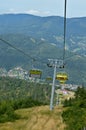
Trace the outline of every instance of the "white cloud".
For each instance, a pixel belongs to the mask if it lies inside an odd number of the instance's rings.
[[[25,13],[32,14],[37,14],[41,13],[37,10],[29,10],[24,12],[27,12]]]
[[[22,13],[35,15],[40,16],[50,16],[51,15],[50,11],[45,11],[35,10],[33,9],[24,11],[16,10],[13,8],[8,9],[10,10],[6,10],[0,14],[4,14],[2,13],[6,14],[10,14],[9,13],[15,14]]]
[[[29,11],[25,11],[25,13],[30,14],[41,16],[46,16],[50,15],[50,12],[49,11],[45,11],[35,10],[27,10]]]

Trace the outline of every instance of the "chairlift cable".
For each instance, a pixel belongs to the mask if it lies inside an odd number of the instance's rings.
[[[0,41],[4,42],[5,43],[16,50],[23,54],[29,58],[33,59],[34,60],[36,59],[25,53],[25,52],[11,44],[11,43],[1,38],[0,37]]]
[[[0,37],[0,41],[4,42],[4,43],[13,48],[24,55],[25,56],[29,59],[29,58],[33,60],[31,61],[34,62],[34,61],[40,63],[42,63],[42,65],[46,65],[46,62],[42,61],[42,58],[41,60],[39,56],[39,60],[37,56],[37,59],[26,53],[22,50],[21,49],[16,47],[17,46],[12,45],[11,43],[6,40],[5,40]]]
[[[64,41],[63,54],[63,63],[64,65],[65,56],[66,44],[66,12],[67,0],[65,0],[64,9]]]

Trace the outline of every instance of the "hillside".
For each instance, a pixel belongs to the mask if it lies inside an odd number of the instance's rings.
[[[2,77],[2,79],[0,76],[0,101],[7,100],[9,101],[12,100],[14,101],[20,99],[20,100],[25,99],[27,99],[31,97],[32,99],[37,100],[41,102],[41,101],[45,103],[48,103],[49,104],[50,97],[51,91],[51,86],[48,84],[42,84],[35,82],[29,82],[24,80],[20,80],[15,78],[4,77],[6,78]]]
[[[5,15],[0,15],[0,34],[23,34],[28,36],[33,37],[37,39],[42,39],[48,42],[49,43],[55,43],[58,47],[62,47],[63,45],[63,38],[64,26],[63,28],[64,22],[63,17],[56,16],[42,17],[26,14],[3,14]],[[67,42],[66,45],[68,50],[71,50],[79,53],[80,54],[84,53],[82,54],[86,55],[86,44],[85,46],[86,38],[86,24],[85,26],[86,21],[86,17],[83,17],[79,18],[68,18],[67,21],[67,25],[66,42]]]
[[[4,43],[5,42],[0,41],[0,68],[6,68],[6,70],[9,70],[17,66],[20,66],[29,71],[32,67],[37,68],[42,70],[43,72],[42,78],[46,79],[45,78],[50,75],[51,77],[53,74],[53,68],[51,68],[51,69],[47,67],[48,59],[54,58],[61,59],[63,58],[63,18],[58,16],[41,17],[37,16],[30,15],[24,14],[3,14],[5,15],[0,15],[0,37],[10,43],[17,48],[24,50],[22,51],[29,55],[27,56],[25,55],[16,50]],[[68,83],[75,84],[86,84],[86,34],[86,27],[85,22],[86,24],[86,17],[81,17],[83,18],[71,18],[67,19],[67,25],[66,42],[65,71],[69,74],[69,78]],[[34,57],[36,60],[33,62]],[[78,55],[75,54],[77,53]],[[57,70],[60,71],[62,70]]]
[[[0,121],[4,121],[3,120],[3,118],[6,118],[6,123],[2,123],[0,122],[0,130],[45,130],[64,130],[66,127],[66,130],[78,130],[85,129],[86,127],[86,92],[86,88],[82,87],[78,87],[75,93],[69,90],[68,95],[66,95],[64,92],[64,96],[66,96],[62,98],[62,100],[64,99],[65,100],[63,104],[55,105],[54,109],[51,112],[49,105],[45,105],[39,104],[40,106],[36,105],[39,103],[37,102],[38,101],[34,102],[34,100],[28,100],[29,102],[29,104],[28,103],[26,100],[22,100],[22,102],[18,102],[18,99],[17,102],[15,102],[19,104],[12,105],[14,104],[12,103],[7,100],[8,103],[4,102],[0,103]],[[9,115],[11,116],[11,121],[10,119],[9,121],[9,117],[7,122],[7,117],[6,115],[12,114],[13,109],[11,109],[11,107],[14,108],[15,106],[14,113],[20,117],[15,120],[12,120],[14,117],[13,115]],[[21,105],[30,105],[27,107]],[[17,109],[16,105],[20,106]],[[69,94],[70,98],[70,100],[68,96]],[[35,102],[37,104],[34,104]],[[70,92],[71,92],[71,94],[69,93]],[[33,106],[35,107],[32,107]],[[3,108],[5,109],[2,109]],[[10,110],[12,111],[9,111]]]
[[[14,67],[19,66],[23,67],[25,69],[29,72],[29,71],[32,67],[41,69],[43,71],[42,78],[46,79],[45,78],[50,75],[51,77],[53,74],[53,68],[49,68],[47,65],[48,61],[48,59],[55,58],[59,59],[60,57],[62,60],[63,54],[63,49],[62,49],[58,47],[54,44],[49,44],[49,43],[42,40],[39,40],[25,35],[19,34],[10,34],[6,35],[1,35],[2,38],[9,42],[14,46],[22,50],[27,54],[28,54],[28,56],[21,53],[11,47],[0,41],[0,68],[5,68],[7,70],[13,69]],[[82,83],[86,84],[85,77],[86,79],[86,72],[85,74],[86,66],[86,57],[84,56],[75,55],[69,51],[66,51],[66,57],[70,57],[69,58],[65,60],[65,72],[66,70],[69,75],[69,79],[68,82],[71,83],[78,84],[82,84]],[[33,58],[37,59],[33,62]],[[60,70],[58,69],[58,71],[62,71]]]
[[[22,119],[18,120],[17,120],[14,122],[9,122],[1,124],[0,125],[0,130],[21,130],[19,129],[24,130],[45,130],[43,129],[48,130],[64,130],[65,124],[63,123],[61,115],[62,111],[63,108],[59,107],[57,107],[53,110],[55,111],[50,111],[49,108],[49,106],[40,106],[42,107],[37,107],[26,109],[21,109],[16,111],[16,113],[20,114],[22,117]]]

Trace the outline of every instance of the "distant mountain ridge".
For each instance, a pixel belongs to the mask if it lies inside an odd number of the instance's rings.
[[[53,16],[43,17],[37,16],[26,14],[3,14],[5,15],[0,15],[0,34],[22,34],[30,36],[35,38],[42,39],[48,42],[49,43],[53,43],[57,45],[58,47],[62,47],[63,46],[63,42],[64,24],[64,18],[59,16]],[[76,52],[80,53],[78,54],[82,54],[86,55],[86,36],[86,17],[82,17],[80,18],[67,18],[67,22],[66,37],[66,49],[69,50]]]
[[[0,15],[0,38],[1,38],[7,41],[18,48],[19,48],[29,55],[29,57],[28,58],[19,52],[5,44],[4,42],[0,41],[0,67],[5,68],[8,70],[14,67],[19,66],[29,69],[33,66],[41,69],[41,67],[44,71],[45,76],[50,74],[54,71],[47,73],[45,65],[45,62],[47,66],[47,62],[48,58],[57,58],[62,59],[63,53],[63,29],[64,21],[63,17],[56,16],[42,17],[25,14],[3,14],[5,15]],[[67,21],[66,45],[66,57],[69,57],[68,61],[66,61],[66,70],[69,74],[70,75],[70,79],[69,83],[77,83],[81,84],[82,83],[86,83],[85,78],[86,80],[86,17],[82,17],[84,18],[68,18]],[[36,58],[38,62],[33,63],[33,61],[30,57]],[[72,55],[74,55],[71,59],[71,55]],[[73,54],[77,53],[78,55]]]

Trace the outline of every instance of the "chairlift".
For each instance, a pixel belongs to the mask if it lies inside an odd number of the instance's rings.
[[[40,69],[31,69],[29,72],[29,76],[35,78],[41,78],[42,72]]]
[[[59,72],[58,74],[57,72],[56,79],[59,80],[60,84],[64,84],[68,79],[68,74],[64,72]]]

